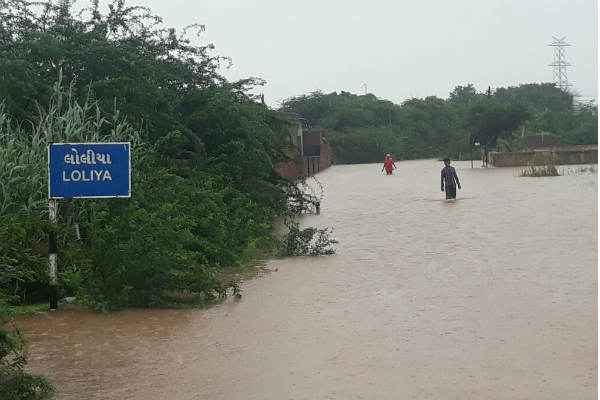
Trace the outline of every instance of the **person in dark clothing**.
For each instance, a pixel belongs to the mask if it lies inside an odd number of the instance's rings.
[[[445,158],[444,161],[445,166],[441,172],[441,191],[446,193],[446,199],[456,199],[456,187],[457,185],[459,190],[461,187],[455,168],[449,165],[451,162],[449,158]]]

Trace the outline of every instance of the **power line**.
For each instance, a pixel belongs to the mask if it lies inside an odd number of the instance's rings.
[[[564,47],[571,45],[564,41],[566,37],[559,39],[553,36],[554,42],[548,45],[554,47],[554,62],[548,65],[553,67],[553,79],[556,86],[562,90],[567,91],[569,86],[573,86],[568,82],[567,73],[567,67],[572,65],[566,61],[565,52]]]

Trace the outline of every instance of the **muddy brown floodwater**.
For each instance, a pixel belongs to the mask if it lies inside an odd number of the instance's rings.
[[[439,188],[441,163],[429,160],[401,162],[395,176],[382,176],[379,164],[335,166],[317,176],[326,190],[321,215],[303,217],[303,225],[334,226],[338,253],[331,257],[275,259],[266,264],[273,272],[243,284],[243,300],[231,300],[206,310],[129,310],[105,316],[87,312],[59,311],[50,315],[23,317],[17,322],[30,344],[30,370],[50,376],[58,388],[57,399],[217,399],[272,400],[307,399],[596,399],[597,385],[597,175],[587,173],[548,178],[518,178],[515,169],[470,169],[467,162],[455,162],[463,187],[456,202],[445,202]]]

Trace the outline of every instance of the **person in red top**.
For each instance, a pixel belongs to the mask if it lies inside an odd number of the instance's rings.
[[[391,154],[386,154],[386,157],[383,164],[382,171],[385,169],[387,175],[391,175],[396,167],[394,162],[390,155]]]

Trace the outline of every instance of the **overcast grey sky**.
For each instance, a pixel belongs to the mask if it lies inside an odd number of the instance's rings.
[[[445,98],[455,86],[473,83],[478,90],[536,82],[552,82],[552,68],[548,66],[553,60],[552,36],[564,37],[571,46],[566,48],[566,58],[572,65],[568,70],[568,77],[575,90],[586,98],[597,96],[597,4],[595,0],[362,0],[333,1],[325,0],[212,0],[200,1],[178,0],[128,0],[128,4],[145,5],[164,18],[165,25],[179,28],[192,23],[206,24],[206,31],[197,43],[213,43],[216,47],[214,54],[232,57],[233,66],[220,72],[231,80],[252,76],[261,77],[267,81],[266,87],[260,89],[269,105],[276,106],[281,99],[318,90],[363,93],[362,85],[366,82],[369,92],[399,104],[407,98],[434,95]]]

